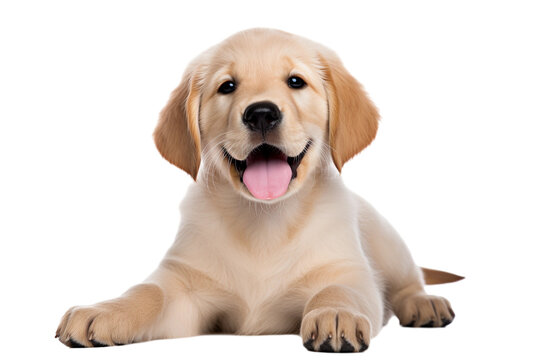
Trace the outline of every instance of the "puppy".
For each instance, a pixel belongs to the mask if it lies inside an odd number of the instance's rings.
[[[72,347],[94,347],[220,332],[239,334],[270,334],[299,333],[306,348],[313,351],[336,352],[360,352],[367,349],[371,340],[394,313],[402,325],[413,327],[444,327],[454,320],[454,313],[447,299],[425,294],[424,283],[441,283],[459,280],[458,275],[418,268],[398,234],[371,205],[345,188],[339,173],[345,163],[371,143],[376,134],[379,114],[359,83],[350,75],[333,52],[317,43],[278,30],[254,29],[238,33],[203,53],[190,64],[180,84],[161,113],[154,137],[158,149],[165,159],[190,174],[195,181],[181,205],[182,219],[175,241],[158,268],[146,280],[115,299],[88,306],[73,307],[63,316],[56,335],[62,343]]]

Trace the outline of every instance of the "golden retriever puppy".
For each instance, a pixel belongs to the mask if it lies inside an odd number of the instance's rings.
[[[61,342],[72,347],[93,347],[219,332],[238,334],[267,334],[300,333],[304,345],[308,350],[334,352],[361,352],[368,348],[370,341],[394,313],[405,327],[445,327],[455,318],[447,299],[425,294],[424,283],[439,283],[457,280],[455,275],[419,268],[414,262],[406,246],[391,225],[368,203],[345,188],[339,173],[345,163],[371,143],[376,134],[379,114],[359,83],[350,75],[332,51],[309,40],[277,30],[255,29],[238,33],[203,53],[190,64],[180,84],[161,113],[154,136],[157,147],[163,157],[191,175],[195,180],[181,206],[182,219],[176,240],[155,272],[144,281],[117,298],[90,306],[73,307],[64,315],[56,334]]]

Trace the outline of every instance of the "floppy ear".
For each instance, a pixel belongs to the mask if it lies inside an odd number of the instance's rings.
[[[345,68],[337,56],[328,49],[320,58],[326,83],[329,106],[329,141],[335,166],[340,172],[345,162],[369,145],[374,138],[377,132],[379,116],[377,109],[368,97],[361,85]]]
[[[189,174],[196,180],[197,175],[201,159],[201,152],[200,135],[198,117],[200,97],[200,91],[195,66],[190,66],[186,71],[180,85],[173,91],[167,104],[161,112],[157,126],[154,132],[154,140],[158,150],[164,158]]]

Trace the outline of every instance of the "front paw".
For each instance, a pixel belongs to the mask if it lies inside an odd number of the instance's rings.
[[[124,344],[133,342],[133,338],[130,330],[131,326],[130,322],[125,313],[106,305],[99,304],[92,306],[78,307],[74,307],[68,310],[62,319],[56,333],[56,337],[64,344],[70,347],[98,347]]]
[[[444,327],[450,324],[454,320],[455,315],[450,305],[449,301],[442,297],[426,295],[427,294],[414,294],[405,298],[400,302],[395,310],[396,315],[399,319],[402,326],[409,327]]]
[[[323,308],[319,308],[311,311],[306,314],[302,321],[300,334],[305,347],[310,351],[331,352],[363,352],[368,348],[371,335],[371,324],[367,317],[361,314],[352,312],[345,309]]]
[[[91,347],[121,345],[147,339],[147,332],[161,312],[163,307],[164,297],[162,290],[154,284],[141,284],[132,288],[119,298],[99,303],[93,306],[75,307],[68,310],[62,319],[55,336],[64,344],[71,347]]]

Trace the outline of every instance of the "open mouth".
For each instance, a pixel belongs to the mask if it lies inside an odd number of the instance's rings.
[[[288,156],[276,147],[265,143],[253,149],[245,160],[239,160],[234,158],[223,148],[224,155],[235,168],[241,181],[255,198],[265,200],[275,199],[285,194],[291,181],[297,176],[297,169],[306,153],[311,145],[311,140],[309,140],[301,153],[293,157]]]

